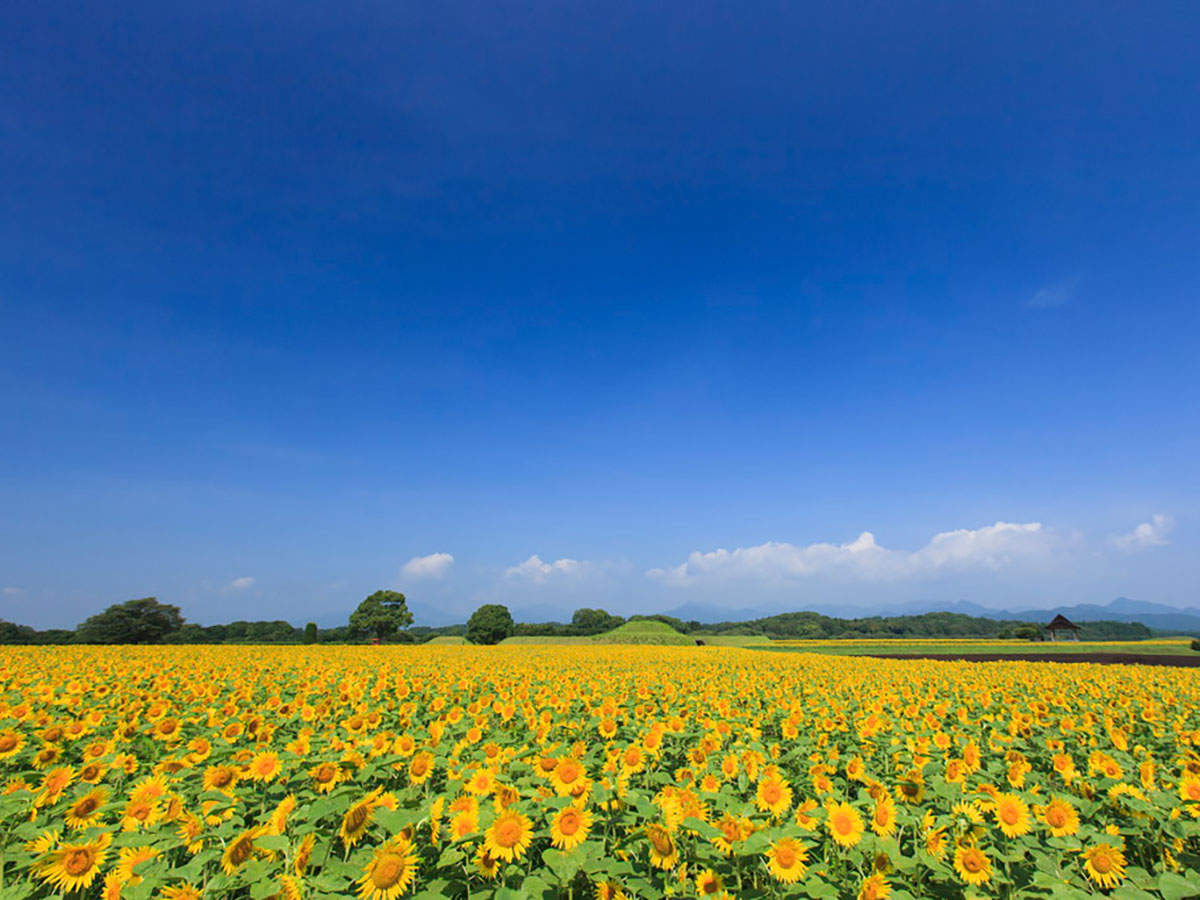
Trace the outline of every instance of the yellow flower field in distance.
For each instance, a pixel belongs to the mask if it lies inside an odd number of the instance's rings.
[[[210,898],[583,897],[1064,897],[1181,898],[1200,893],[1200,670],[1164,667],[910,661],[718,648],[600,646],[6,648],[0,670],[0,897]]]

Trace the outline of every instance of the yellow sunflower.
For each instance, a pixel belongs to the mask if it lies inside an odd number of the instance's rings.
[[[979,848],[973,845],[960,845],[955,851],[953,863],[956,871],[964,882],[973,886],[978,886],[988,882],[991,877],[991,862],[989,857]]]
[[[294,856],[293,863],[293,870],[296,875],[303,876],[306,872],[311,858],[315,843],[315,834],[311,833],[306,835],[302,838]]]
[[[864,831],[864,823],[860,814],[847,803],[843,802],[828,806],[826,826],[835,842],[840,846],[849,848],[855,846],[862,838]]]
[[[490,854],[486,846],[480,846],[475,857],[475,866],[477,871],[484,877],[490,879],[494,879],[498,874],[501,862]]]
[[[63,892],[72,892],[89,887],[99,874],[100,869],[106,858],[112,839],[111,835],[104,831],[92,842],[60,844],[37,863],[34,870],[39,878]]]
[[[678,861],[678,849],[670,833],[663,826],[656,824],[646,826],[645,831],[650,847],[650,862],[656,867],[662,869],[672,869]]]
[[[0,760],[9,758],[19,753],[25,747],[25,739],[24,735],[11,729],[0,731]]]
[[[790,808],[793,797],[793,793],[787,781],[778,775],[765,777],[759,781],[756,792],[756,804],[759,810],[770,813],[775,817],[781,816]]]
[[[358,896],[364,900],[393,900],[405,892],[411,885],[415,877],[418,860],[411,843],[403,837],[395,837],[377,848],[364,870],[359,883]]]
[[[269,782],[277,778],[282,770],[282,763],[277,753],[268,751],[255,754],[248,767],[247,772],[250,779],[256,782]]]
[[[232,876],[240,866],[255,856],[258,852],[254,842],[259,833],[256,829],[242,833],[227,844],[221,858],[221,867],[226,874]]]
[[[723,880],[711,869],[705,869],[696,877],[695,884],[697,894],[701,897],[719,897],[723,892]]]
[[[203,896],[202,891],[198,888],[184,882],[174,886],[162,888],[161,897],[165,900],[202,900]]]
[[[796,882],[804,875],[807,870],[808,855],[806,849],[797,840],[790,838],[784,838],[772,844],[766,854],[768,869],[774,878],[788,884]]]
[[[1031,821],[1028,805],[1019,796],[1009,793],[997,793],[993,799],[993,814],[1001,831],[1008,837],[1018,837],[1029,832],[1031,828]]]
[[[373,810],[378,804],[379,791],[373,791],[348,809],[344,815],[339,830],[339,835],[345,847],[351,847],[363,837],[372,820]]]
[[[486,832],[484,845],[491,856],[497,860],[512,861],[520,859],[526,851],[532,839],[532,828],[530,820],[517,810],[509,808],[498,814]]]
[[[1054,837],[1060,837],[1073,835],[1077,833],[1080,823],[1079,813],[1069,801],[1055,796],[1048,804],[1039,808],[1039,817]]]
[[[1123,852],[1118,848],[1107,843],[1101,843],[1088,847],[1082,854],[1085,871],[1089,879],[1102,888],[1109,889],[1116,886],[1124,879],[1126,861]]]
[[[880,793],[876,800],[871,819],[871,828],[874,833],[884,838],[888,837],[895,831],[897,822],[895,804],[890,794]]]
[[[139,847],[126,847],[119,850],[118,861],[113,873],[121,884],[133,886],[141,882],[142,878],[136,874],[136,867],[157,857],[161,851],[155,848],[147,846]]]
[[[429,751],[421,751],[413,756],[408,765],[409,780],[412,785],[419,785],[425,783],[432,775],[434,771],[434,757]]]
[[[586,839],[592,822],[592,817],[589,811],[570,804],[559,811],[554,817],[551,824],[551,841],[554,846],[566,851],[571,850]]]
[[[883,873],[875,873],[864,880],[858,892],[856,900],[883,900],[891,895],[891,887]]]
[[[76,800],[64,813],[64,820],[68,827],[74,829],[80,829],[97,824],[102,809],[109,797],[109,791],[104,788],[96,788]]]
[[[219,765],[209,767],[205,770],[202,781],[205,790],[216,790],[231,794],[238,780],[238,771],[231,766]]]

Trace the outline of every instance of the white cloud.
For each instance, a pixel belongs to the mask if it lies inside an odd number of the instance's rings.
[[[13,586],[9,586],[0,589],[0,593],[2,593],[6,596],[19,596],[25,593],[25,590],[21,588]]]
[[[415,557],[403,566],[403,574],[416,578],[440,578],[445,575],[454,561],[454,557],[450,553],[438,552],[423,556]]]
[[[673,585],[689,585],[702,580],[741,579],[771,582],[815,576],[841,576],[864,579],[891,579],[928,576],[945,571],[965,569],[999,570],[1019,562],[1032,562],[1047,558],[1058,540],[1038,522],[1022,524],[999,522],[989,526],[938,533],[923,547],[915,551],[890,550],[878,544],[871,532],[863,532],[853,541],[841,544],[821,543],[799,546],[782,542],[770,542],[746,548],[691,553],[686,562],[671,569],[649,569],[646,576]]]
[[[593,566],[590,562],[566,558],[562,558],[552,562],[543,562],[538,555],[534,554],[522,563],[506,569],[505,576],[509,578],[523,578],[536,583],[544,582],[547,578],[556,575],[581,576]]]
[[[1043,309],[1058,307],[1070,303],[1074,297],[1078,282],[1077,278],[1045,286],[1035,292],[1026,302],[1028,308]]]
[[[1137,550],[1145,547],[1165,545],[1169,543],[1166,536],[1172,529],[1174,522],[1171,516],[1163,514],[1156,514],[1151,517],[1151,521],[1139,524],[1132,532],[1114,537],[1111,541],[1116,547],[1127,550]]]
[[[242,590],[251,587],[255,582],[255,578],[248,576],[243,576],[234,579],[228,584],[228,589],[233,590]]]

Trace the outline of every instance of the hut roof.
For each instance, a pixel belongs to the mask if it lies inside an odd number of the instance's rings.
[[[1049,630],[1080,630],[1079,626],[1071,622],[1062,615],[1058,613],[1054,618],[1046,627]]]

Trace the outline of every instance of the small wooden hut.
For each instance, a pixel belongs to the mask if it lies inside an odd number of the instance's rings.
[[[1044,629],[1049,633],[1051,641],[1067,640],[1078,641],[1079,639],[1078,634],[1081,628],[1070,621],[1059,613]]]

